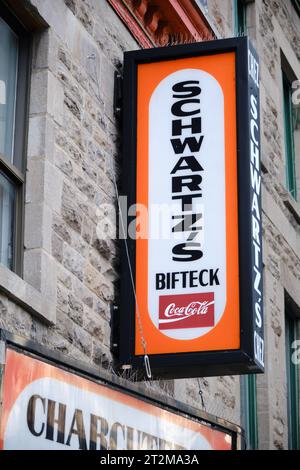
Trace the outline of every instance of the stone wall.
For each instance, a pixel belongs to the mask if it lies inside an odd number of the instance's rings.
[[[110,349],[110,307],[115,294],[118,262],[115,243],[98,240],[96,230],[101,221],[100,204],[107,202],[115,202],[113,175],[117,170],[119,160],[118,141],[119,137],[113,113],[114,72],[121,67],[123,51],[139,47],[106,1],[65,1],[61,0],[41,1],[31,1],[50,28],[34,35],[29,116],[25,221],[25,244],[24,281],[56,305],[56,319],[50,327],[1,294],[1,326],[11,331],[32,339],[69,356],[94,365],[108,367],[112,360]]]

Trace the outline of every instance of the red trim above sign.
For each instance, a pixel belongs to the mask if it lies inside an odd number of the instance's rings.
[[[205,39],[214,39],[214,34],[208,22],[199,9],[193,0],[164,0],[163,2],[156,0],[108,0],[111,5],[130,31],[139,44],[143,48],[148,48],[159,45],[186,43],[204,40]]]
[[[147,35],[146,33],[138,23],[132,14],[121,0],[108,0],[111,5],[131,32],[132,34],[139,44],[141,46],[144,48],[148,48],[153,47],[154,44]]]

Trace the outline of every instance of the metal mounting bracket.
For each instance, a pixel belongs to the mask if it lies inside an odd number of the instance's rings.
[[[111,332],[111,350],[112,354],[116,356],[118,355],[119,345],[119,308],[117,305],[113,304],[111,306],[111,318],[110,322]]]
[[[120,73],[116,71],[114,77],[114,113],[115,117],[119,120],[121,120],[122,110],[122,100],[123,98],[122,93],[123,83],[123,79]]]

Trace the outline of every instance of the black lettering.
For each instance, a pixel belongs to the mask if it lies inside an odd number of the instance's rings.
[[[202,181],[202,176],[197,174],[193,175],[187,176],[178,176],[172,177],[172,192],[175,193],[182,192],[183,188],[186,187],[191,191],[197,191],[201,190],[200,185]]]
[[[127,446],[127,450],[134,450],[133,447],[133,441],[134,429],[132,427],[128,426],[126,428],[126,436]]]
[[[162,273],[156,274],[156,286],[162,289],[175,289],[178,285],[182,288],[191,287],[198,287],[198,285],[204,287],[216,285],[220,285],[219,277],[219,268],[215,269],[203,269],[199,271],[195,270],[189,271],[183,271]],[[179,245],[173,249],[177,248],[175,253],[183,257],[190,255],[192,251],[191,247],[194,246],[200,247],[200,244],[192,244],[187,243]],[[159,285],[157,278],[163,279],[162,285]],[[198,259],[202,256],[197,252],[196,254]],[[175,261],[187,261],[180,258]]]
[[[208,274],[208,270],[204,269],[199,272],[199,281],[200,285],[204,287],[209,285],[209,283],[208,282],[204,282],[204,274]]]
[[[97,441],[99,437],[100,443],[100,450],[106,450],[108,449],[106,436],[108,433],[108,422],[103,418],[93,414],[91,414],[90,419],[90,442],[89,449],[92,450],[97,450]],[[100,422],[100,432],[98,429],[98,425]]]
[[[218,276],[219,269],[214,270],[216,271],[210,270],[210,283],[211,287],[213,285],[220,285],[219,279]]]
[[[197,250],[194,248],[199,248],[201,245],[198,243],[189,242],[180,244],[174,246],[172,251],[173,255],[178,255],[172,257],[173,261],[187,262],[194,261],[201,259],[203,255],[202,251],[198,249]]]
[[[110,449],[113,450],[117,450],[118,448],[118,430],[119,428],[122,432],[124,440],[125,438],[125,427],[119,423],[117,422],[116,422],[112,425],[110,435]]]
[[[183,124],[182,120],[173,120],[172,123],[172,135],[175,136],[181,135],[183,129],[191,129],[191,133],[194,134],[200,134],[202,126],[201,125],[201,117],[197,117],[199,118],[192,118],[190,124]]]
[[[200,99],[185,99],[175,102],[172,106],[171,111],[174,116],[182,117],[195,115],[200,113],[200,109],[199,108],[194,110],[186,111],[183,110],[183,106],[188,104],[192,104],[193,103],[198,104],[200,103]]]
[[[181,221],[172,228],[172,232],[176,232],[193,231],[193,232],[197,231],[202,230],[202,227],[198,226],[198,227],[193,226],[202,218],[202,214],[183,214],[176,216],[172,216],[173,221],[174,220],[179,220]]]
[[[172,272],[172,277],[171,288],[174,289],[175,289],[176,285],[176,284],[179,280],[179,274],[181,273],[175,272],[173,274]]]
[[[159,449],[158,448],[158,444],[159,438],[153,435],[147,434],[145,433],[147,437],[147,441],[146,449],[155,450]]]
[[[66,445],[70,446],[72,435],[77,435],[78,437],[79,445],[79,449],[82,450],[87,450],[87,447],[85,431],[82,410],[76,409],[74,413],[68,437],[66,443]]]
[[[137,431],[137,450],[143,449],[143,448],[141,440],[143,433],[142,431],[138,430]]]
[[[185,288],[186,288],[187,275],[189,274],[189,271],[186,271],[181,273],[182,275],[182,287]]]
[[[197,277],[197,271],[190,271],[189,275],[189,279],[190,287],[197,287],[198,280]]]
[[[175,174],[177,171],[188,170],[192,171],[193,172],[203,171],[203,168],[198,161],[194,156],[186,156],[184,157],[180,157],[178,161],[175,166],[171,172],[171,174]],[[185,161],[186,165],[182,165]]]
[[[45,424],[46,423],[42,423],[39,431],[36,431],[35,427],[36,409],[36,404],[37,400],[41,401],[43,408],[44,413],[45,411],[45,399],[38,395],[33,395],[29,400],[27,410],[27,424],[30,431],[33,435],[37,437],[41,436],[44,430]]]
[[[173,196],[172,199],[175,200],[181,199],[182,201],[182,212],[189,211],[193,210],[192,209],[193,198],[201,198],[202,196],[202,194],[190,194],[188,195],[181,195]]]
[[[140,441],[140,449],[144,449],[153,450],[158,449],[158,440],[159,438],[150,434],[145,432],[141,432]]]
[[[181,93],[179,94],[173,94],[173,98],[180,98],[184,97],[185,98],[189,98],[197,96],[201,93],[201,89],[200,86],[189,86],[192,85],[199,85],[200,81],[191,80],[189,81],[179,82],[172,87],[172,90],[176,93]]]
[[[65,431],[66,409],[66,405],[58,402],[58,418],[55,418],[55,411],[57,402],[49,399],[48,401],[47,414],[47,418],[46,439],[54,441],[54,427],[56,423],[58,427],[57,437],[56,441],[59,443],[64,443],[65,437]]]
[[[164,439],[159,438],[159,447],[158,445],[159,450],[172,450],[173,446],[172,448],[172,443],[168,441],[167,441]]]
[[[165,288],[170,289],[171,281],[171,277],[170,273],[167,273],[166,276],[166,283]]]
[[[186,147],[188,146],[189,150],[193,153],[195,153],[199,152],[204,138],[203,134],[198,140],[194,137],[188,137],[183,140],[179,139],[180,138],[175,139],[171,139],[171,143],[173,147],[173,149],[176,154],[180,154],[184,153]]]
[[[156,274],[156,290],[161,290],[165,288],[165,275],[163,274]]]

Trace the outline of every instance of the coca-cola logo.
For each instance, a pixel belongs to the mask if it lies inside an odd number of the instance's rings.
[[[190,328],[209,327],[214,326],[214,292],[210,293],[204,293],[184,295],[176,295],[160,296],[159,301],[159,330]]]

